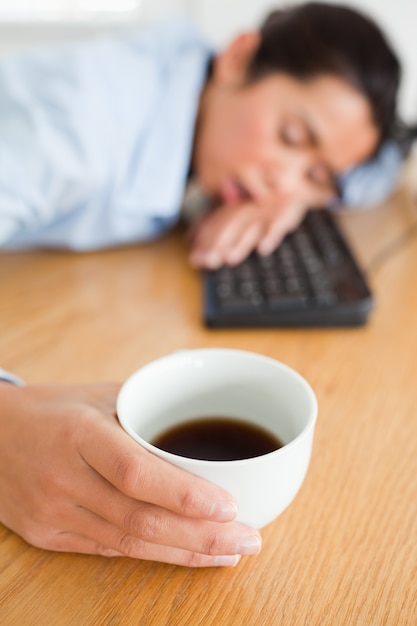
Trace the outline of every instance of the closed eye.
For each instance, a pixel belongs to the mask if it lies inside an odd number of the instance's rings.
[[[288,146],[301,147],[309,145],[309,136],[306,129],[300,121],[296,120],[288,120],[283,123],[279,135],[281,140],[284,144]]]

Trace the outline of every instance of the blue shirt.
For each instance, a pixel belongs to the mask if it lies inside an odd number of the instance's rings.
[[[401,169],[405,155],[402,149],[393,141],[387,141],[373,158],[341,175],[339,182],[341,193],[341,207],[354,208],[368,208],[377,205],[386,199],[399,183]]]
[[[206,76],[211,51],[188,19],[177,18],[147,31],[108,39],[42,49],[3,60],[0,66],[0,244],[3,248],[56,247],[85,250],[128,243],[156,237],[174,223],[178,216],[190,163],[195,122],[199,98]]]

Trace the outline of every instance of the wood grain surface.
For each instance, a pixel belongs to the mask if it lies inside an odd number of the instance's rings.
[[[263,530],[263,549],[259,557],[244,557],[235,569],[195,570],[122,558],[114,559],[41,551],[0,525],[0,622],[1,626],[66,625],[137,625],[338,626],[411,626],[417,623],[417,239],[405,236],[417,221],[417,208],[407,195],[400,192],[390,203],[370,212],[344,216],[341,222],[363,266],[368,268],[376,305],[367,327],[352,329],[297,329],[209,331],[201,323],[201,280],[187,264],[187,249],[180,232],[152,244],[90,254],[54,252],[1,253],[0,258],[0,365],[30,382],[86,382],[123,379],[146,362],[177,349],[216,346],[239,348],[260,352],[289,364],[307,378],[318,395],[319,415],[311,465],[303,487],[294,502],[277,520]]]

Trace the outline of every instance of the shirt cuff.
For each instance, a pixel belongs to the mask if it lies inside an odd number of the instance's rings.
[[[4,381],[18,386],[22,386],[24,385],[24,381],[18,377],[2,369],[0,369],[0,381]]]

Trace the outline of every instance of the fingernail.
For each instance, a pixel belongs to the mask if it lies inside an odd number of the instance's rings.
[[[240,538],[237,542],[235,549],[236,553],[243,555],[251,555],[258,554],[261,549],[261,540],[258,535],[249,536]]]
[[[231,250],[227,255],[227,262],[230,264],[238,264],[242,259],[242,255],[240,251]]]
[[[241,555],[237,554],[238,555],[222,555],[214,557],[214,565],[217,566],[227,566],[232,567],[236,566],[239,562],[241,558]]]
[[[235,503],[230,501],[228,502],[220,502],[213,504],[209,512],[210,518],[220,522],[227,521],[232,521],[237,516],[238,512],[238,508]]]
[[[264,241],[259,244],[258,249],[258,253],[262,256],[266,256],[273,252],[274,247],[271,243],[267,241]]]
[[[111,557],[115,557],[126,556],[126,555],[120,552],[113,549],[108,548],[104,548],[103,550],[99,552],[100,556]]]
[[[213,269],[217,269],[221,264],[221,259],[218,253],[214,251],[207,253],[206,257],[205,258],[205,263],[207,267]]]

